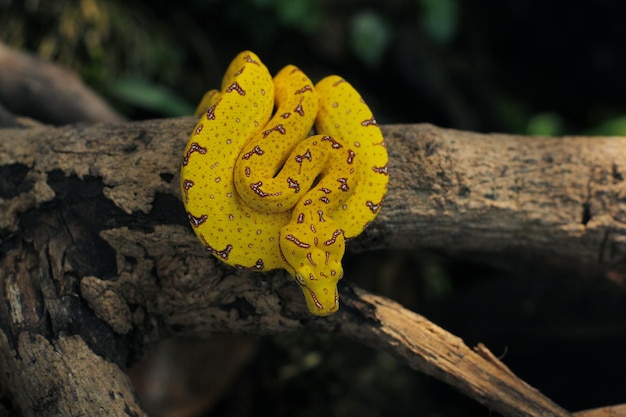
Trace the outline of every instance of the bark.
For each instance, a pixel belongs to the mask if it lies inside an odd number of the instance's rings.
[[[307,313],[297,285],[282,271],[263,273],[237,271],[222,264],[205,252],[188,226],[178,191],[180,158],[194,119],[183,118],[130,123],[0,130],[0,360],[0,386],[15,412],[29,417],[47,409],[48,415],[111,415],[144,415],[122,370],[162,338],[174,335],[202,337],[215,332],[273,334],[306,327],[335,332],[396,355],[410,366],[446,382],[494,410],[508,416],[569,414],[518,378],[482,345],[472,350],[457,337],[394,302],[354,287],[347,276],[341,288],[341,312],[328,318],[313,318]],[[469,133],[423,125],[382,126],[390,156],[390,188],[382,213],[363,235],[347,245],[349,250],[428,248],[474,256],[494,255],[529,260],[538,265],[576,269],[578,273],[622,280],[624,245],[624,169],[626,138],[574,137],[555,139]]]

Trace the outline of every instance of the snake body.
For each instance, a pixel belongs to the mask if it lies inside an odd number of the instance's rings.
[[[233,60],[224,76],[221,90],[208,92],[200,105],[204,110],[186,145],[181,172],[181,189],[189,221],[207,250],[226,263],[235,267],[260,271],[282,268],[287,270],[301,286],[309,310],[316,315],[323,316],[337,311],[339,305],[336,285],[343,275],[341,262],[345,249],[345,240],[357,236],[377,215],[387,188],[387,156],[382,135],[368,107],[351,85],[338,76],[327,76],[316,85],[297,67],[289,64],[273,78],[257,56],[245,50]],[[313,124],[318,134],[309,137]]]

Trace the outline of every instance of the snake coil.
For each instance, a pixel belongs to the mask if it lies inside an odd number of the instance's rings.
[[[336,285],[343,275],[341,262],[345,249],[345,240],[357,236],[378,215],[388,182],[387,155],[383,137],[370,110],[358,93],[347,81],[335,75],[326,77],[314,85],[304,73],[293,65],[286,66],[272,78],[267,68],[253,52],[243,51],[232,61],[224,76],[221,90],[208,91],[199,107],[202,114],[187,143],[181,168],[181,190],[189,221],[194,231],[208,251],[224,262],[235,267],[260,271],[282,268],[287,270],[301,286],[309,311],[322,317],[337,311],[339,305]],[[313,125],[317,134],[309,137]]]

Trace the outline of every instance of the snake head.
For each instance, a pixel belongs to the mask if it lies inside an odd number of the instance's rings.
[[[326,316],[337,311],[339,307],[339,301],[337,289],[337,283],[343,276],[343,270],[341,260],[345,251],[345,244],[342,230],[334,229],[327,236],[302,225],[287,224],[281,231],[280,246],[281,252],[288,266],[287,270],[293,275],[303,292],[307,306],[310,312],[317,316]]]
[[[326,316],[337,311],[339,307],[339,299],[337,289],[337,283],[342,276],[341,264],[339,264],[337,269],[333,269],[335,276],[331,276],[328,271],[317,271],[317,277],[311,269],[312,268],[305,267],[296,272],[294,277],[302,289],[308,309],[313,314],[319,316]]]

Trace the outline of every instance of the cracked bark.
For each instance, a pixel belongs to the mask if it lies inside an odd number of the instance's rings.
[[[505,415],[568,415],[565,411],[520,380],[482,346],[473,351],[458,338],[399,305],[352,286],[349,275],[341,289],[342,310],[326,320],[308,316],[297,287],[283,272],[255,273],[230,269],[206,254],[188,227],[178,192],[180,155],[195,120],[185,118],[130,123],[0,130],[0,299],[0,360],[2,393],[21,415],[36,415],[44,408],[49,415],[121,415],[144,415],[121,369],[162,338],[173,335],[205,336],[215,332],[274,334],[307,326],[339,333],[372,346],[388,350],[414,368],[443,380],[485,405]],[[471,256],[490,256],[520,268],[526,262],[575,271],[577,275],[601,277],[623,282],[626,229],[624,175],[626,156],[626,138],[572,137],[555,139],[469,133],[423,125],[383,126],[390,157],[390,189],[382,213],[364,234],[348,245],[348,250],[428,248]]]

